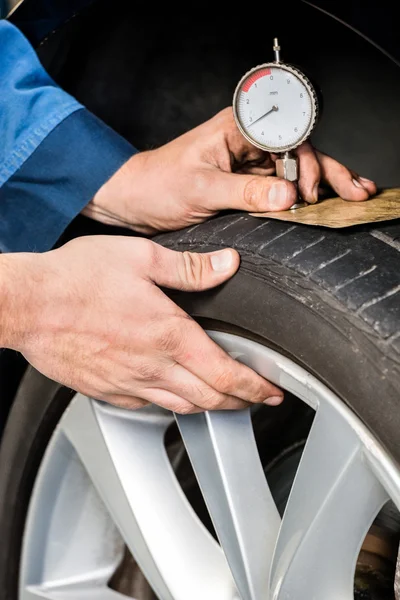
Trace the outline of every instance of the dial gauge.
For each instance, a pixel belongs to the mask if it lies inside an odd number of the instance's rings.
[[[317,98],[314,88],[307,78],[298,69],[283,63],[275,62],[261,65],[251,70],[242,78],[237,87],[234,95],[233,108],[236,122],[242,134],[254,145],[262,149],[275,153],[281,153],[294,149],[309,137],[315,126],[318,109]]]

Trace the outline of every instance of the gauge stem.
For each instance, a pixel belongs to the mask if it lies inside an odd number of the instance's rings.
[[[275,56],[275,61],[276,63],[280,63],[280,52],[281,48],[278,41],[278,38],[274,38],[274,44],[273,49]]]

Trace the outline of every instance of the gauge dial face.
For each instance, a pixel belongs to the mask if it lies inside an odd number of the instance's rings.
[[[309,136],[315,124],[317,108],[316,96],[311,84],[302,74],[292,67],[270,63],[256,68],[249,72],[240,82],[236,90],[234,100],[234,112],[236,121],[243,135],[256,146],[272,152],[282,152],[295,148]]]

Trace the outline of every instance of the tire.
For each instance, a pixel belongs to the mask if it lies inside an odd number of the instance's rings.
[[[0,452],[0,529],[4,542],[0,548],[0,585],[3,600],[15,600],[18,596],[18,579],[19,559],[27,509],[32,489],[44,451],[58,421],[73,395],[71,391],[44,377],[32,368],[29,368],[25,374],[18,391],[2,441]]]
[[[158,236],[157,241],[172,249],[206,251],[228,246],[238,248],[242,258],[240,270],[233,279],[220,288],[197,294],[170,292],[171,297],[204,324],[260,341],[293,359],[327,385],[351,407],[396,460],[400,461],[399,360],[400,343],[399,274],[400,225],[394,224],[375,230],[354,229],[352,233],[340,233],[271,221],[262,221],[246,215],[229,214],[180,232]],[[0,554],[0,585],[3,600],[17,600],[19,558],[26,513],[34,480],[44,452],[56,425],[72,396],[72,392],[47,379],[30,367],[22,381],[3,437],[0,454],[0,528],[2,535]]]
[[[377,229],[367,227],[339,232],[269,220],[260,220],[246,215],[230,214],[182,232],[159,236],[157,241],[173,249],[207,251],[229,246],[240,251],[242,261],[239,273],[222,287],[199,294],[171,293],[171,297],[196,318],[220,322],[222,327],[239,328],[243,334],[259,340],[293,359],[327,385],[358,415],[396,460],[400,462],[400,439],[398,434],[400,422],[400,274],[399,270],[400,248],[400,225],[398,221]]]

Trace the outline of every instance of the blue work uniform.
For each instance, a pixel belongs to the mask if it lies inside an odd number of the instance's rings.
[[[136,150],[123,138],[91,113],[53,81],[42,66],[30,41],[36,42],[35,35],[45,35],[54,25],[50,18],[38,20],[40,32],[27,23],[27,31],[5,20],[0,20],[0,252],[34,251],[41,252],[51,248],[68,225],[91,199],[97,191]],[[59,10],[56,17],[60,21],[64,16]],[[69,7],[74,3],[70,0]]]

